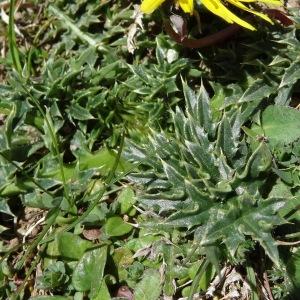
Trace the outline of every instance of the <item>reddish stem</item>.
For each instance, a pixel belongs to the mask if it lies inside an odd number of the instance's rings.
[[[224,29],[218,32],[202,38],[198,39],[193,39],[185,37],[183,38],[178,34],[176,33],[168,21],[166,21],[164,25],[164,27],[169,36],[175,40],[178,43],[188,48],[201,48],[211,46],[220,42],[222,42],[227,39],[231,37],[241,29],[241,27],[235,24],[231,25]]]
[[[199,39],[194,39],[183,36],[175,32],[171,25],[169,21],[164,21],[164,28],[168,35],[172,38],[178,43],[188,48],[202,48],[211,46],[224,41],[230,38],[238,32],[242,28],[236,24],[231,25],[224,29],[218,32],[204,37]],[[287,17],[284,13],[278,10],[274,9],[266,9],[265,11],[267,15],[278,20],[285,26],[289,26],[293,24],[293,21]]]
[[[279,10],[275,9],[264,9],[265,12],[269,17],[274,18],[281,22],[284,26],[288,26],[293,25],[293,21],[289,18],[287,17],[285,13]]]

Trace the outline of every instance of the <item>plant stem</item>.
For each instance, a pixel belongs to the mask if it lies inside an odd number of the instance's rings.
[[[59,208],[55,208],[48,213],[49,217],[46,224],[41,232],[38,236],[32,243],[26,251],[26,255],[25,253],[22,258],[17,262],[15,267],[18,271],[19,270],[23,267],[25,262],[27,258],[34,250],[40,243],[40,242],[47,233],[50,228],[54,223],[60,211]]]
[[[61,232],[66,232],[72,229],[86,218],[99,202],[100,202],[109,186],[114,183],[120,180],[118,177],[113,180],[114,175],[119,163],[124,144],[124,140],[125,138],[124,134],[122,134],[121,141],[117,156],[113,166],[106,180],[105,181],[104,185],[100,190],[93,201],[90,204],[84,213],[80,216],[72,223],[64,228]],[[41,243],[38,244],[42,244],[47,243],[55,239],[56,233],[54,233],[54,234],[45,239],[39,242]],[[127,173],[131,172],[133,170],[129,170]],[[122,177],[126,175],[127,174],[122,174]]]
[[[200,280],[209,264],[209,261],[207,260],[205,260],[205,262],[199,266],[198,270],[197,271],[196,275],[193,280],[188,298],[188,300],[192,300],[194,295],[197,290],[199,283]]]
[[[18,298],[24,289],[28,281],[30,276],[37,266],[41,258],[40,252],[41,253],[45,250],[46,246],[47,245],[42,245],[41,248],[37,254],[33,262],[32,262],[30,267],[22,283],[18,288],[15,295],[12,298],[12,300],[18,299]]]
[[[14,28],[15,26],[14,18],[15,8],[15,0],[10,0],[9,15],[8,35],[9,45],[11,55],[14,67],[21,77],[22,75],[22,68],[20,60],[19,51],[17,47],[15,32]]]
[[[26,87],[26,86],[22,84],[22,87],[36,107],[37,107],[44,119],[48,128],[52,141],[54,150],[54,154],[56,157],[58,161],[61,176],[63,184],[64,191],[64,195],[68,202],[71,210],[73,206],[74,205],[73,201],[70,197],[69,189],[67,184],[65,175],[63,167],[63,162],[59,149],[59,145],[55,131],[53,128],[51,120],[50,121],[48,117],[45,113],[37,100]]]
[[[53,196],[52,193],[47,190],[43,187],[32,177],[28,175],[26,171],[25,171],[20,167],[15,162],[8,159],[4,154],[0,152],[0,156],[1,156],[7,161],[10,163],[29,180],[33,182],[36,186],[44,192],[51,196]]]

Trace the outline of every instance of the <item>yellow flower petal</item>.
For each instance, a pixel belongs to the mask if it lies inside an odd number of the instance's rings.
[[[194,0],[178,0],[178,2],[183,11],[187,13],[193,14],[194,8]]]
[[[283,5],[284,4],[283,1],[279,0],[260,0],[257,2],[261,2],[275,5]]]
[[[255,29],[252,25],[238,17],[225,7],[220,0],[202,0],[201,2],[208,10],[222,18],[229,23],[235,23],[239,24],[239,25],[251,30],[255,30]]]
[[[256,15],[272,24],[273,24],[272,20],[266,15],[264,14],[251,9],[250,9],[242,3],[240,1],[242,0],[228,0],[226,1],[241,9]]]
[[[149,14],[151,13],[159,7],[165,0],[144,0],[142,3],[140,8],[143,13]]]
[[[283,5],[283,1],[281,0],[238,0],[241,2],[245,2],[249,3],[258,2],[266,3],[276,5]]]
[[[273,24],[272,20],[266,15],[248,7],[243,3],[252,3],[259,2],[272,4],[277,5],[282,5],[282,0],[201,0],[201,4],[202,4],[209,10],[216,15],[222,18],[229,23],[236,23],[246,28],[252,30],[256,30],[252,25],[240,18],[229,10],[222,2],[228,2],[237,7],[243,10],[258,16],[263,19]],[[141,11],[148,14],[151,13],[161,5],[165,0],[143,0],[141,6]],[[194,10],[194,0],[174,0],[181,8],[184,12],[188,13],[193,14]]]

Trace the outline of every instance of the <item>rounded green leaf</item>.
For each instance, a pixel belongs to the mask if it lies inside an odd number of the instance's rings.
[[[124,235],[128,233],[132,230],[132,226],[129,224],[125,223],[121,217],[115,216],[110,218],[109,218],[104,226],[104,230],[107,235],[112,236],[120,236]]]
[[[125,247],[121,247],[114,250],[113,259],[115,263],[115,264],[121,267],[125,267],[132,264],[134,260],[132,252],[127,248]]]
[[[300,138],[300,111],[290,107],[272,105],[266,108],[262,115],[262,126],[265,134],[269,141],[272,146],[287,144],[291,143]]]
[[[78,263],[74,270],[72,278],[72,283],[74,287],[77,291],[88,291],[95,287],[100,287],[104,272],[107,256],[107,247],[100,247],[102,248],[95,249],[84,254]]]
[[[30,300],[70,300],[71,298],[72,297],[56,296],[38,296],[36,297],[31,297]]]
[[[134,192],[131,187],[125,187],[121,192],[118,197],[118,202],[120,203],[121,207],[121,214],[127,214],[132,207],[134,203],[135,205],[136,200]]]
[[[143,278],[136,286],[135,288],[134,299],[137,300],[158,300],[161,292],[161,277],[158,271],[152,269],[148,269],[150,270],[145,271]]]
[[[81,258],[85,251],[93,246],[93,243],[90,242],[81,238],[77,235],[67,232],[63,232],[65,233],[58,234],[57,239],[58,244],[58,248],[60,255],[67,258],[74,259],[76,260]]]

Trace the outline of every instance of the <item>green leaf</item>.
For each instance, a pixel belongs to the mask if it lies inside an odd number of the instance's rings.
[[[2,152],[4,149],[11,149],[12,144],[13,132],[13,123],[15,119],[16,115],[16,110],[17,108],[15,104],[13,104],[10,110],[10,111],[9,115],[8,115],[4,125],[4,137],[3,142],[1,149]]]
[[[106,234],[113,237],[116,236],[120,236],[124,235],[128,233],[132,230],[132,226],[129,224],[125,223],[121,217],[115,216],[114,217],[108,218],[104,226],[104,230]]]
[[[202,291],[206,291],[208,288],[215,275],[216,272],[214,267],[213,264],[209,264],[205,272],[201,278],[199,284],[199,286]]]
[[[237,150],[234,143],[233,135],[231,127],[228,118],[224,115],[218,129],[217,146],[224,153],[225,157],[231,161]]]
[[[204,210],[214,204],[210,201],[209,195],[204,193],[202,188],[197,186],[191,182],[187,180],[185,180],[185,187],[188,195],[191,200],[199,205],[200,210]]]
[[[67,15],[57,8],[57,7],[50,5],[49,7],[49,11],[53,14],[60,20],[61,20],[63,26],[73,32],[78,38],[87,43],[91,46],[95,46],[96,44],[96,40],[92,38],[87,34],[80,30]]]
[[[264,172],[271,168],[272,162],[272,155],[269,149],[265,143],[262,143],[255,154],[255,155],[251,162],[250,173],[253,178],[254,178],[258,177],[261,172]]]
[[[209,263],[206,259],[205,261],[201,263],[201,264],[196,272],[195,276],[193,279],[193,280],[190,291],[189,290],[188,300],[192,300],[195,293],[197,292],[200,281],[203,276],[204,275],[209,264]]]
[[[279,89],[275,99],[274,98],[274,103],[277,105],[287,106],[290,104],[292,92],[293,90],[293,85],[288,85]]]
[[[79,236],[72,233],[66,232],[62,232],[64,233],[60,233],[57,235],[58,249],[59,251],[61,256],[71,259],[77,260],[81,258],[86,251],[94,245],[90,242],[79,237]]]
[[[22,66],[21,64],[19,50],[17,44],[15,32],[16,28],[15,27],[15,23],[14,19],[15,13],[15,9],[16,1],[12,0],[10,3],[9,14],[8,34],[9,48],[10,54],[12,58],[14,69],[20,74],[18,75],[22,75]]]
[[[9,230],[9,228],[4,226],[0,224],[0,233],[1,235],[4,231]]]
[[[136,202],[136,198],[133,189],[130,187],[125,187],[118,196],[117,201],[120,203],[121,207],[121,214],[125,214],[129,212],[132,207],[135,203]]]
[[[276,243],[271,234],[271,230],[274,226],[282,224],[285,221],[277,215],[278,211],[284,207],[287,203],[285,199],[276,198],[265,200],[261,200],[257,207],[250,205],[250,198],[237,197],[229,202],[227,209],[226,206],[218,209],[213,208],[210,212],[210,219],[201,227],[197,228],[197,236],[201,244],[210,244],[222,239],[232,254],[236,251],[238,245],[245,240],[245,235],[250,235],[254,240],[259,241],[269,257],[278,267],[280,264],[279,255]]]
[[[163,290],[164,294],[168,296],[173,296],[175,293],[175,288],[174,283],[175,277],[174,277],[175,257],[175,253],[173,245],[164,245],[163,250],[163,256],[164,262],[166,266],[164,281]]]
[[[300,289],[300,249],[299,249],[294,253],[293,253],[291,258],[289,260],[287,266],[287,271],[294,285],[297,289]]]
[[[56,145],[57,141],[55,136],[57,132],[61,127],[63,125],[63,121],[61,120],[54,120],[52,115],[50,109],[47,109],[45,116],[43,127],[44,133],[43,138],[45,146],[51,151],[55,157],[56,155]]]
[[[203,170],[204,171],[208,174],[209,174],[212,179],[218,181],[219,177],[219,171],[216,165],[215,166],[215,161],[213,155],[206,150],[202,145],[186,141],[186,145],[195,160]]]
[[[88,120],[95,119],[90,113],[88,110],[82,107],[77,104],[72,104],[74,105],[70,106],[70,111],[69,111],[72,117],[75,119],[83,121]]]
[[[116,158],[116,153],[112,151],[105,148],[103,148],[98,151],[94,153],[83,151],[79,151],[75,153],[78,157],[79,167],[80,170],[97,169],[101,175],[107,175],[113,166]],[[50,160],[46,156],[43,162],[43,166],[39,172],[39,176],[59,180],[61,180],[61,176],[60,171],[57,165]],[[64,165],[64,171],[66,180],[74,179],[78,171],[78,167],[77,163],[72,163]],[[131,165],[125,160],[121,159],[120,163],[118,165],[117,169],[117,173],[126,171],[130,169]],[[81,145],[75,145],[79,147]]]
[[[266,79],[258,79],[257,81],[253,82],[250,86],[244,93],[240,99],[238,101],[239,103],[244,102],[249,102],[254,101],[259,99],[263,99],[268,97],[277,90],[277,87],[268,83]]]
[[[163,42],[161,38],[157,37],[156,40],[156,45],[157,43],[156,50],[156,58],[159,65],[163,65],[165,61],[166,57],[166,50],[163,46]]]
[[[43,274],[37,281],[37,285],[39,289],[56,289],[54,288],[62,287],[68,280],[69,279],[66,273],[65,267],[63,262],[61,261],[57,261],[47,267],[43,273]]]
[[[298,59],[291,63],[291,65],[286,69],[283,77],[280,84],[279,88],[281,88],[288,85],[291,86],[295,84],[300,78],[300,64],[299,57]]]
[[[31,297],[30,300],[71,300],[72,298],[73,297],[57,296],[54,295],[50,296],[43,296]]]
[[[109,300],[111,299],[109,291],[106,284],[106,283],[104,279],[101,284],[101,286],[97,293],[95,294],[91,294],[91,299],[94,300]]]
[[[183,89],[184,94],[187,107],[187,111],[190,115],[195,116],[195,112],[198,100],[196,95],[194,91],[183,81],[182,83]]]
[[[196,108],[198,114],[196,120],[197,120],[201,123],[200,124],[205,130],[208,134],[212,134],[213,128],[213,124],[211,116],[210,99],[210,98],[203,84],[203,82],[201,82],[201,86],[199,91],[198,94],[198,99],[197,103]]]
[[[46,209],[50,209],[59,206],[62,200],[63,199],[59,197],[55,198],[48,194],[39,192],[37,191],[33,191],[35,192],[25,194],[23,202],[25,206]]]
[[[203,127],[208,134],[211,134],[213,129],[212,125],[213,125],[211,116],[210,103],[210,99],[208,94],[202,82],[201,86],[197,96],[192,89],[188,87],[186,83],[183,82],[183,90],[187,107],[187,114],[191,115],[198,123],[202,127]]]
[[[259,300],[259,297],[257,292],[257,288],[256,275],[254,270],[251,266],[247,266],[246,268],[247,274],[247,280],[248,280],[252,291],[251,296],[251,300]]]
[[[166,175],[170,183],[175,187],[180,187],[184,185],[184,174],[181,173],[178,167],[180,167],[173,164],[172,166],[171,164],[164,161],[162,161],[162,164]]]
[[[292,198],[292,194],[289,186],[284,183],[284,182],[279,179],[278,179],[275,185],[273,186],[271,191],[270,192],[269,197],[276,198]]]
[[[103,279],[105,264],[106,266],[107,252],[107,247],[105,246],[100,248],[89,251],[84,254],[76,266],[73,272],[72,281],[74,288],[78,291],[87,291],[92,290],[92,295],[97,295],[101,287]]]
[[[134,299],[137,300],[158,300],[161,293],[162,288],[161,283],[161,277],[158,271],[151,269],[147,269],[143,275],[143,279],[136,285],[134,295]]]
[[[0,198],[0,212],[5,213],[3,214],[7,214],[13,217],[15,216],[11,211],[11,210],[8,204],[7,205],[7,201],[2,198]]]
[[[131,264],[134,262],[132,261],[134,261],[132,252],[127,248],[125,247],[121,247],[114,250],[113,259],[116,264],[117,265],[121,267],[126,267]]]
[[[215,84],[213,87],[215,93],[211,100],[211,104],[212,116],[214,121],[219,119],[222,114],[222,113],[221,109],[224,103],[225,97],[226,97],[224,89],[221,84]]]
[[[290,107],[278,106],[268,106],[262,115],[262,126],[266,136],[269,140],[271,146],[275,147],[278,145],[290,144],[300,138],[300,111],[297,110]]]

